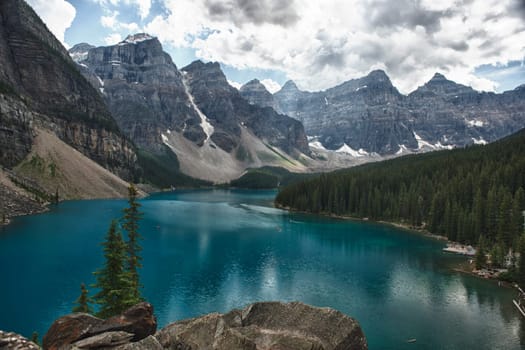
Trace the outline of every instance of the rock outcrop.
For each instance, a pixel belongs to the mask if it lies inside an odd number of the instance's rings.
[[[95,317],[87,314],[79,313],[64,316],[60,318],[53,323],[43,339],[43,345],[44,349],[52,350],[69,349],[97,349],[103,347],[114,347],[131,342],[137,342],[155,333],[157,326],[156,318],[153,313],[153,307],[148,303],[144,302],[136,305],[127,310],[121,315],[104,320]]]
[[[12,332],[8,332],[0,331],[0,350],[39,350],[40,348],[38,345],[21,336],[17,334]]]
[[[290,81],[285,84],[282,89],[273,95],[279,111],[303,122],[306,132],[325,148],[362,156],[373,153],[384,155],[402,154],[406,151],[415,152],[460,147],[471,144],[481,144],[494,141],[525,127],[525,102],[523,98],[524,90],[519,88],[500,94],[478,92],[469,87],[454,83],[438,73],[426,84],[407,96],[400,94],[383,71],[377,70],[363,78],[351,80],[328,90],[317,92],[300,91],[294,83]]]
[[[226,350],[285,349],[292,350],[356,350],[367,349],[366,339],[357,321],[333,309],[313,307],[302,303],[261,302],[252,304],[241,310],[234,310],[225,314],[215,313],[192,319],[172,323],[154,334],[149,326],[152,315],[149,309],[144,309],[145,302],[134,307],[135,311],[142,310],[135,323],[148,326],[139,331],[135,328],[126,328],[115,326],[115,322],[110,319],[104,321],[85,314],[74,314],[66,316],[56,321],[44,337],[44,349],[72,349],[157,350],[170,349],[193,350],[205,349]]]

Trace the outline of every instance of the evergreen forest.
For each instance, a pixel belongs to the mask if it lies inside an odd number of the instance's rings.
[[[524,230],[525,190],[525,129],[497,142],[483,146],[472,146],[460,149],[407,156],[387,161],[369,164],[326,174],[283,188],[276,197],[276,206],[314,213],[336,215],[397,223],[445,236],[451,240],[467,244],[479,245],[492,255],[493,265],[503,265],[505,257],[511,248],[515,253],[525,242],[521,243]]]

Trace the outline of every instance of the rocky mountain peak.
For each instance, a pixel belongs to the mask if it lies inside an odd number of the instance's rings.
[[[187,73],[194,77],[202,82],[206,82],[207,86],[211,89],[227,90],[236,89],[230,86],[218,62],[211,62],[205,63],[199,60],[193,62],[180,70]]]
[[[377,69],[379,70],[374,70],[370,72],[367,76],[367,78],[377,81],[390,81],[389,77],[388,76],[385,71],[381,70]]]
[[[244,91],[255,90],[261,91],[265,91],[269,93],[264,85],[257,79],[254,79],[244,84],[240,89],[241,93]]]
[[[157,38],[150,35],[146,33],[137,33],[135,34],[131,34],[126,37],[121,43],[132,44],[136,44],[140,42],[157,39]]]
[[[295,82],[292,80],[288,80],[282,87],[280,91],[277,92],[279,92],[284,91],[300,91],[297,86]]]
[[[422,97],[431,98],[435,95],[445,97],[457,98],[456,96],[464,95],[477,94],[477,92],[470,87],[459,84],[453,81],[447,79],[443,74],[439,73],[435,73],[433,77],[426,83],[420,87],[410,94],[410,96],[415,97]]]
[[[443,81],[447,81],[447,78],[442,74],[438,72],[436,72],[433,77],[432,77],[430,81],[436,82]]]
[[[254,105],[258,105],[262,107],[269,107],[273,108],[277,111],[277,105],[274,100],[274,97],[258,79],[253,79],[245,84],[241,87],[240,92],[241,96],[247,100],[250,104]]]
[[[87,59],[88,54],[89,50],[90,50],[96,47],[87,43],[80,43],[75,45],[70,49],[68,51],[72,59],[77,63],[78,63]]]

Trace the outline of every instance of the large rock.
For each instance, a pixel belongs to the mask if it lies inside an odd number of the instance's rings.
[[[8,332],[0,331],[0,350],[39,350],[40,348],[39,346],[18,334],[12,332]]]
[[[358,350],[367,349],[366,339],[357,321],[333,309],[314,307],[302,303],[261,302],[252,304],[241,310],[234,310],[225,314],[214,313],[173,323],[153,335],[155,322],[150,304],[144,303],[138,304],[121,315],[104,321],[85,314],[75,314],[66,316],[56,321],[44,338],[44,349],[79,350],[83,349],[150,350],[174,349],[181,350],[261,350],[265,349],[282,350]]]
[[[87,314],[81,313],[74,313],[76,314],[67,315],[60,318],[53,323],[43,338],[42,344],[44,349],[49,350],[59,350],[73,343],[78,340],[89,336],[91,330],[104,322],[103,320]]]
[[[193,319],[177,322],[166,327],[157,333],[156,337],[164,348],[190,349],[194,350],[203,349],[229,350],[236,349],[243,350],[254,349],[281,349],[300,350],[313,349],[320,350],[367,349],[366,339],[357,321],[333,309],[313,307],[299,302],[286,303],[274,302],[254,303],[242,310],[235,310],[225,314],[212,314]]]
[[[137,341],[155,333],[157,326],[156,318],[153,313],[153,308],[151,304],[144,302],[142,302],[130,308],[120,315],[109,318],[99,325],[93,328],[89,333],[92,334],[98,334],[110,331],[122,331],[133,334],[132,341]]]
[[[135,342],[143,339],[155,333],[157,325],[152,305],[146,302],[142,302],[130,308],[120,315],[104,320],[97,318],[87,314],[77,313],[65,316],[60,318],[54,322],[42,340],[44,349],[49,350],[62,349],[70,346],[81,348],[95,348],[101,346],[96,344],[105,343],[107,347],[125,344],[129,341]]]

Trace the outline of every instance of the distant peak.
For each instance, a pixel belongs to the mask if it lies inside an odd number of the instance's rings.
[[[386,77],[388,77],[385,71],[380,69],[377,69],[372,71],[367,75],[369,76]]]
[[[265,86],[257,79],[252,79],[241,87],[240,91],[255,90],[265,91],[268,92]]]
[[[296,84],[293,80],[288,80],[283,86],[281,89],[282,90],[299,90]]]
[[[76,44],[68,50],[70,53],[73,52],[87,51],[93,48],[95,48],[95,46],[91,45],[88,43],[82,42],[84,43],[80,43]]]
[[[155,39],[157,38],[145,33],[135,33],[137,34],[132,34],[127,36],[126,39],[121,42],[122,43],[134,44],[145,41]]]
[[[382,81],[390,81],[389,77],[388,76],[385,71],[378,69],[379,70],[374,70],[370,72],[367,76],[368,79],[372,79],[372,80],[381,82]]]
[[[436,72],[432,78],[431,81],[440,81],[447,80],[445,76],[443,74]]]

